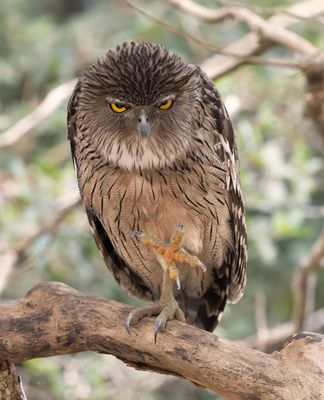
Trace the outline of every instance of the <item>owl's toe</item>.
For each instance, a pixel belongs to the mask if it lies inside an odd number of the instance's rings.
[[[150,316],[158,315],[161,311],[161,307],[159,303],[157,303],[144,307],[140,308],[136,308],[130,312],[125,322],[125,327],[128,333],[130,334],[130,326],[133,325],[137,324],[139,321],[145,317]]]

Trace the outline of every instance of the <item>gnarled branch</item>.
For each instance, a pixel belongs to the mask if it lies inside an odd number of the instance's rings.
[[[53,282],[40,284],[29,291],[25,298],[13,304],[4,304],[0,306],[0,359],[18,362],[33,358],[84,351],[89,350],[114,355],[133,367],[179,376],[220,393],[230,399],[290,399],[319,398],[324,391],[324,382],[322,378],[324,371],[324,342],[322,334],[301,334],[291,339],[281,352],[268,355],[241,344],[224,339],[191,326],[175,321],[170,322],[165,332],[159,335],[157,343],[154,343],[152,330],[154,325],[152,318],[145,318],[137,327],[133,327],[129,336],[123,324],[131,308],[117,302],[83,294],[63,284]]]

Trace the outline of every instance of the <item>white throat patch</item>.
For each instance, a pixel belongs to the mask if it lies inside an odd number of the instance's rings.
[[[120,168],[127,170],[142,168],[142,169],[155,168],[161,168],[172,165],[176,157],[176,153],[165,150],[155,149],[153,150],[146,140],[145,138],[140,145],[139,151],[130,152],[125,143],[113,143],[102,151],[103,155],[107,160],[109,162],[116,165]]]

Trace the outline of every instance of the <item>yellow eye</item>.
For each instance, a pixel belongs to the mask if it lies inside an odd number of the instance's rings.
[[[170,109],[173,103],[173,99],[169,99],[164,101],[159,105],[159,108],[163,110],[167,110]]]
[[[116,103],[110,103],[110,106],[113,111],[117,113],[122,113],[122,112],[126,111],[126,107],[124,105]]]

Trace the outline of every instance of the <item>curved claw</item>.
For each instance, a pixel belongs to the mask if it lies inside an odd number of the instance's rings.
[[[207,270],[207,268],[200,260],[198,265],[202,270],[204,272],[208,271]]]
[[[154,332],[154,340],[155,344],[157,340],[157,336],[160,331],[162,323],[162,321],[161,320],[157,320],[155,325]]]
[[[130,314],[132,313],[130,313],[127,318],[125,322],[125,326],[126,330],[127,331],[129,335],[131,335],[130,330],[130,324],[132,320],[133,316]]]
[[[177,289],[180,290],[181,289],[181,285],[179,276],[177,276],[176,281]]]

